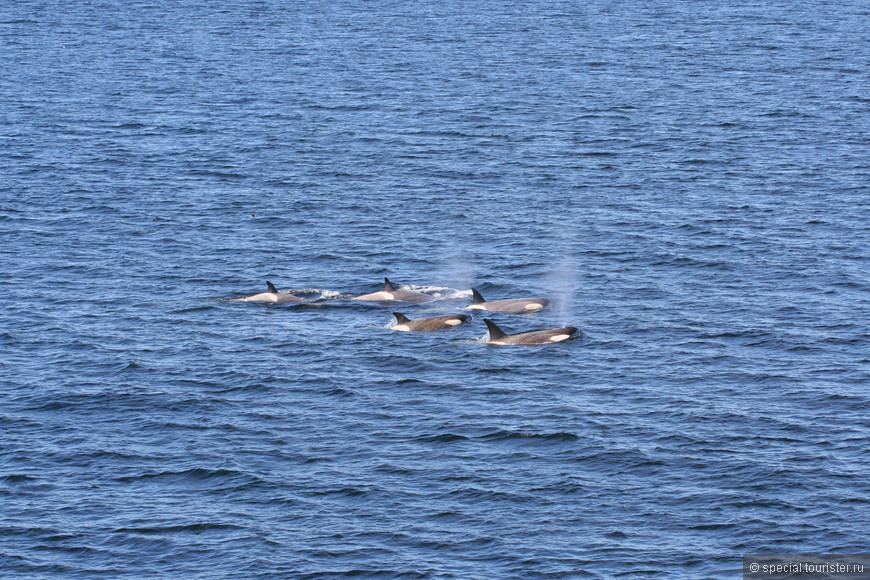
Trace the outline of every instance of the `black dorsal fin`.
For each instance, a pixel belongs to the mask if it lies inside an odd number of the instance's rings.
[[[267,281],[268,292],[271,293],[277,294],[278,293],[277,290],[273,284],[269,281]]]
[[[489,319],[484,319],[489,331],[490,338],[489,339],[490,341],[494,341],[502,339],[509,336],[501,330],[494,322]]]
[[[396,312],[393,313],[397,320],[397,324],[404,324],[410,322],[410,321],[404,314]]]
[[[385,282],[384,289],[382,290],[389,292],[395,291],[395,289],[389,279],[385,277]]]
[[[485,302],[485,300],[482,296],[476,289],[472,288],[473,300],[472,304],[480,304]]]

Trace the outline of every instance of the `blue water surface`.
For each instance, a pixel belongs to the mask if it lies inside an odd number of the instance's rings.
[[[743,553],[870,552],[870,329],[870,6],[863,0],[828,2],[496,2],[442,0],[419,2],[18,0],[0,8],[0,401],[0,572],[15,578],[740,578]],[[542,347],[487,347],[482,313],[467,311],[473,286],[490,299],[546,295],[550,308],[528,316],[491,315],[508,333],[572,324],[583,337]],[[459,328],[430,333],[391,332],[393,310],[415,317],[463,312],[475,318]],[[383,305],[349,300],[381,288],[384,278],[435,298],[423,305]],[[298,306],[233,301],[265,290],[266,280],[307,300]]]

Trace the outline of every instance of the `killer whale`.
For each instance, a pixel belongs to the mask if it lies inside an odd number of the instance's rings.
[[[457,326],[469,319],[469,315],[457,314],[415,319],[414,320],[408,319],[403,313],[394,312],[393,314],[396,318],[396,325],[390,328],[391,330],[400,331],[406,331],[429,332]]]
[[[286,303],[294,303],[303,301],[299,298],[285,293],[278,292],[274,285],[270,281],[266,281],[268,291],[239,299],[237,301],[250,302]]]
[[[489,332],[489,338],[485,344],[500,345],[540,345],[563,341],[572,338],[574,334],[578,332],[578,329],[574,327],[564,327],[560,328],[526,332],[510,335],[507,334],[492,321],[489,319],[484,319]]]
[[[430,300],[432,297],[428,295],[413,291],[396,289],[387,277],[385,280],[384,288],[380,291],[351,298],[352,300],[388,302],[392,301],[418,303]]]
[[[549,303],[549,299],[539,298],[509,299],[490,301],[486,301],[477,289],[472,288],[473,301],[469,308],[476,310],[482,310],[496,312],[515,314],[522,314],[536,312],[546,307]]]

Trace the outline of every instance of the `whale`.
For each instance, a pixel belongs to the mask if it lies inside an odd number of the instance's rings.
[[[490,319],[484,319],[489,332],[489,338],[486,343],[492,345],[541,345],[559,342],[573,338],[578,329],[574,327],[565,327],[559,328],[526,332],[510,335],[506,333],[500,328]]]
[[[486,301],[477,289],[472,288],[473,301],[469,308],[473,310],[481,310],[504,313],[515,314],[523,314],[536,312],[544,308],[549,304],[549,300],[542,298],[509,299],[492,301]]]
[[[396,318],[396,325],[390,328],[391,330],[398,331],[405,331],[428,332],[454,327],[459,325],[466,321],[469,317],[468,315],[458,314],[415,319],[414,320],[408,319],[403,313],[394,312],[393,314]]]
[[[432,299],[429,295],[407,290],[399,290],[394,287],[387,277],[385,280],[385,284],[382,290],[372,293],[351,298],[352,300],[390,302],[393,301],[402,302],[419,303]]]
[[[303,301],[299,298],[285,293],[278,292],[274,285],[270,281],[266,281],[268,291],[239,299],[239,301],[248,302],[286,303],[294,303]]]

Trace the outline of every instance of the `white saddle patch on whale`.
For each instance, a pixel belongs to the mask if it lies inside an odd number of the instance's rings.
[[[241,301],[246,302],[271,302],[273,303],[278,301],[277,295],[269,293],[262,293],[241,299]]]

